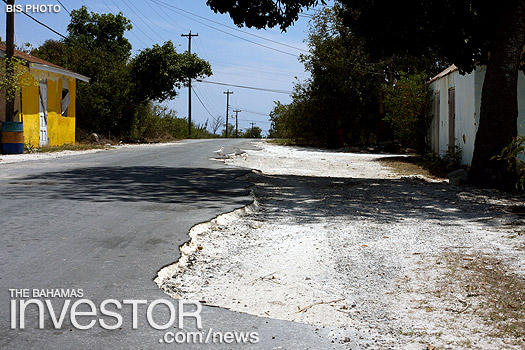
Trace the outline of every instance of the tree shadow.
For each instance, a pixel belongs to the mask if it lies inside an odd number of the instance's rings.
[[[207,205],[211,202],[223,202],[245,204],[249,195],[248,182],[239,178],[246,174],[247,170],[227,169],[189,168],[182,167],[133,166],[129,167],[90,167],[63,171],[49,172],[9,182],[9,186],[5,186],[3,195],[11,199],[38,198],[56,200],[70,200],[100,202],[142,202],[165,203],[202,203]]]
[[[334,178],[324,178],[304,176],[267,176],[249,175],[257,184],[256,194],[260,203],[265,207],[265,215],[272,216],[288,215],[301,223],[319,222],[335,217],[342,217],[366,220],[372,220],[377,223],[394,223],[404,219],[415,218],[423,220],[450,220],[459,219],[491,225],[496,224],[491,218],[501,218],[514,219],[508,209],[511,205],[525,205],[524,196],[519,194],[512,194],[482,190],[466,187],[457,187],[442,183],[430,183],[422,180],[406,178],[398,179]],[[518,218],[518,224],[524,221]]]

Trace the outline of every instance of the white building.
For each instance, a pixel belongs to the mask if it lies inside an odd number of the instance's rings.
[[[470,165],[473,157],[475,138],[479,122],[482,87],[486,71],[485,67],[477,67],[471,74],[461,75],[457,67],[453,65],[431,79],[429,84],[434,93],[433,119],[430,128],[430,136],[431,148],[434,154],[442,156],[457,146],[462,150],[462,164]],[[518,81],[518,104],[519,116],[517,120],[518,135],[525,135],[525,74],[520,71]]]

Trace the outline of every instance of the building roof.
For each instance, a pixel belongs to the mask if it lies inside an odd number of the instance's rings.
[[[78,79],[82,81],[89,82],[90,78],[85,76],[66,69],[57,65],[39,58],[23,52],[18,50],[14,50],[14,56],[18,58],[22,59],[28,62],[30,68],[34,68],[40,70],[52,72],[60,74]],[[0,44],[0,56],[5,58],[6,51],[6,47],[4,44]]]
[[[454,65],[452,65],[447,68],[429,80],[428,83],[431,83],[444,77],[449,74],[458,70],[458,67]]]

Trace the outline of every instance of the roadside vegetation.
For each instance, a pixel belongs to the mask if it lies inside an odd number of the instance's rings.
[[[286,139],[295,144],[322,146],[334,148],[349,146],[390,145],[391,149],[412,148],[424,154],[427,150],[426,133],[429,121],[430,94],[426,82],[429,78],[448,66],[448,62],[437,57],[398,55],[375,62],[363,39],[359,37],[344,23],[342,6],[336,4],[333,8],[325,8],[316,14],[310,24],[307,43],[310,53],[300,56],[306,70],[311,73],[311,78],[303,83],[296,83],[292,102],[286,105],[276,100],[274,108],[270,115],[272,125],[269,133],[270,137]]]
[[[432,0],[423,2],[409,1],[398,3],[384,0],[362,1],[337,0],[335,16],[324,11],[314,17],[314,29],[309,36],[310,55],[304,56],[307,69],[312,73],[312,78],[304,84],[297,84],[292,103],[288,105],[277,104],[272,115],[273,126],[271,136],[293,138],[302,143],[323,143],[329,146],[349,142],[356,143],[373,141],[375,135],[380,142],[382,134],[376,118],[366,118],[375,111],[367,109],[368,102],[378,96],[377,108],[381,116],[386,115],[381,110],[382,92],[374,88],[374,82],[385,80],[390,87],[395,87],[396,73],[414,74],[431,74],[431,69],[414,69],[418,58],[423,57],[438,65],[454,63],[462,73],[470,73],[478,66],[487,66],[481,96],[480,117],[472,162],[468,176],[469,183],[485,187],[506,187],[516,178],[504,162],[496,162],[493,158],[509,145],[517,133],[518,103],[517,99],[518,73],[525,70],[525,56],[522,51],[525,40],[525,3],[517,0],[506,2],[504,7],[496,3],[484,2]],[[218,0],[209,0],[208,4],[214,11],[229,14],[237,25],[259,28],[279,26],[283,30],[293,24],[301,13],[324,2],[319,0],[299,0],[283,2],[272,0],[249,0],[236,5]],[[330,56],[336,57],[331,67],[329,62],[316,69],[317,63]],[[364,138],[359,135],[363,127],[373,131]],[[253,10],[256,4],[265,8],[265,15]],[[342,119],[337,116],[345,112],[349,118]],[[318,90],[325,83],[324,94]],[[327,43],[331,50],[322,50]],[[411,70],[401,67],[407,63]],[[352,88],[358,91],[357,95],[352,94]],[[342,92],[347,99],[339,98]],[[349,41],[354,45],[343,45]],[[317,129],[320,133],[311,135]]]
[[[47,40],[40,46],[30,51],[35,56],[91,78],[89,83],[79,81],[77,85],[77,135],[96,133],[109,139],[116,138],[135,141],[177,139],[188,137],[187,119],[176,116],[176,112],[163,106],[163,102],[176,96],[178,89],[185,86],[188,78],[201,78],[212,75],[211,64],[194,54],[177,52],[171,41],[142,50],[136,56],[131,55],[132,46],[124,36],[132,27],[131,22],[121,14],[104,14],[89,13],[85,6],[71,12],[71,21],[67,28],[67,38],[62,40]],[[193,125],[194,137],[210,137],[214,135],[207,131],[205,125]]]

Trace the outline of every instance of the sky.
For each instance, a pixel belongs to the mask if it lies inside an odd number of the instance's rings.
[[[212,82],[274,90],[279,92],[272,92],[197,82],[193,82],[192,107],[192,120],[199,124],[211,123],[213,117],[226,116],[226,90],[231,90],[229,115],[233,117],[235,108],[239,110],[239,130],[249,128],[253,122],[266,132],[270,126],[269,115],[276,101],[288,104],[291,100],[289,93],[297,82],[303,81],[309,76],[298,59],[298,55],[308,53],[305,41],[310,16],[304,15],[283,34],[278,28],[259,30],[236,27],[228,14],[215,14],[206,4],[206,0],[48,0],[36,1],[16,0],[17,5],[59,5],[62,9],[57,13],[29,13],[35,18],[63,35],[67,35],[67,26],[70,21],[69,12],[84,5],[92,12],[122,14],[132,21],[133,29],[125,35],[132,45],[134,54],[145,48],[171,40],[179,53],[188,50],[188,38],[180,36],[191,32],[199,36],[192,38],[192,51],[211,63],[214,75],[204,80]],[[60,40],[59,36],[21,13],[15,13],[15,44],[31,43],[36,48],[48,39]],[[188,88],[182,88],[175,99],[163,103],[176,111],[178,116],[186,118],[188,114]],[[0,36],[5,39],[5,4],[0,19]],[[314,14],[315,9],[309,9],[306,14]]]

